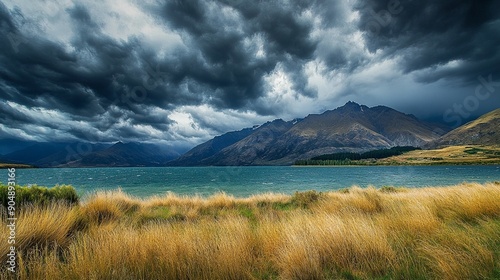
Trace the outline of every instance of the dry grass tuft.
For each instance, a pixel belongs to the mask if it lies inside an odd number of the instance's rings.
[[[137,211],[141,205],[141,201],[132,198],[120,190],[109,192],[98,192],[87,199],[82,206],[82,214],[93,222],[99,224],[107,222],[115,221],[122,217],[128,213]]]

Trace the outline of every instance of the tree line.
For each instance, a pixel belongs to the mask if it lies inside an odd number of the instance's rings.
[[[369,164],[366,162],[358,162],[356,161],[367,159],[381,159],[394,156],[400,155],[407,152],[420,149],[420,148],[409,146],[398,146],[387,149],[382,149],[370,151],[362,153],[357,153],[345,152],[329,154],[322,155],[314,157],[310,159],[302,160],[297,160],[293,165],[341,165],[364,164]]]

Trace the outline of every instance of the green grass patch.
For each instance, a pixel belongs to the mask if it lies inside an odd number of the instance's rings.
[[[493,155],[495,156],[500,154],[500,152],[497,152],[493,150],[480,148],[472,147],[466,147],[466,150],[465,148],[464,153],[471,154],[471,155],[474,154],[482,153],[488,155]]]
[[[481,149],[475,148],[471,148],[467,150],[464,150],[465,153],[470,154],[476,154],[481,151],[483,150]]]
[[[296,207],[293,203],[289,202],[275,202],[271,204],[273,209],[275,210],[286,211],[295,209]]]
[[[161,206],[157,206],[145,210],[138,214],[138,223],[142,225],[149,222],[173,222],[184,221],[187,219],[185,215],[181,213],[173,213],[169,207]]]
[[[254,214],[252,209],[247,206],[239,206],[238,209],[239,214],[244,217],[249,219],[250,220],[254,220],[256,219],[255,214]]]
[[[75,189],[71,186],[65,185],[57,186],[50,188],[35,185],[33,186],[15,186],[15,200],[17,205],[29,204],[36,205],[46,205],[53,202],[64,202],[72,205],[79,203],[79,198]],[[0,185],[0,200],[2,205],[6,207],[8,202],[9,192],[8,186]]]

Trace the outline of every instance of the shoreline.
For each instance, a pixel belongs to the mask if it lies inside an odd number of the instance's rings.
[[[225,168],[256,167],[278,167],[282,166],[287,167],[361,167],[384,166],[487,166],[500,165],[500,161],[496,162],[472,162],[456,163],[452,162],[432,163],[390,163],[386,164],[382,163],[378,164],[361,164],[339,165],[318,164],[316,165],[312,164],[308,165],[294,165],[296,164],[288,165],[238,165],[216,166],[167,166],[169,165],[161,166],[97,166],[75,167],[44,167],[30,166],[22,164],[16,164],[0,165],[0,169],[16,168],[17,169],[77,169],[120,168],[192,168],[215,167]]]
[[[422,164],[416,163],[411,164],[409,163],[404,163],[382,164],[384,163],[376,164],[362,164],[340,165],[330,165],[324,164],[312,165],[314,164],[308,165],[290,165],[293,167],[356,167],[387,166],[485,166],[500,165],[500,161],[496,162],[484,162],[462,163],[445,162],[441,163],[420,163]]]

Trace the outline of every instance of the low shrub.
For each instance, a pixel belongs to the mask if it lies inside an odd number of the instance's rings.
[[[407,190],[405,188],[390,186],[384,186],[380,188],[379,191],[383,193],[390,193],[403,192]]]
[[[307,208],[319,200],[323,193],[312,190],[311,191],[299,192],[295,192],[291,199],[291,203],[296,206],[299,207],[303,208]]]

